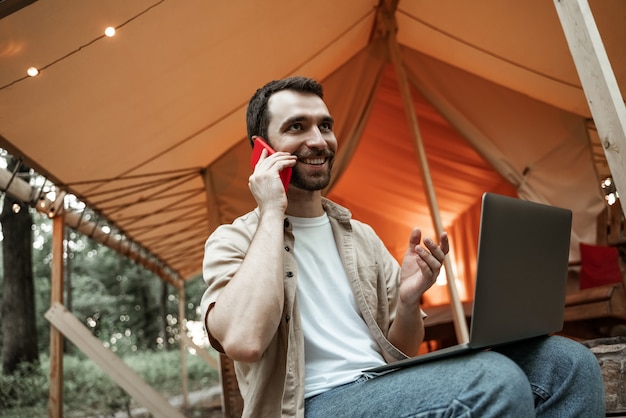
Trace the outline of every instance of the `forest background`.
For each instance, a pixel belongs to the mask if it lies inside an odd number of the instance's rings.
[[[185,354],[190,390],[204,389],[218,382],[217,374],[191,350],[183,354],[179,348],[178,290],[133,261],[71,229],[65,228],[64,304],[105,346],[115,353],[150,384],[165,396],[181,395],[181,356]],[[50,306],[52,220],[34,209],[1,193],[0,213],[2,250],[0,254],[0,303],[1,311],[0,344],[2,360],[2,373],[0,377],[0,418],[48,416],[50,323],[43,316]],[[66,339],[64,347],[64,415],[69,417],[112,416],[119,411],[127,411],[136,406],[127,394]],[[207,342],[199,318],[198,307],[205,286],[200,276],[185,281],[185,313],[187,332],[199,346]],[[40,181],[32,171],[15,161],[3,159],[0,163],[31,184]]]

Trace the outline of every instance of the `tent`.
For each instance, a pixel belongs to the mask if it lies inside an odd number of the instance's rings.
[[[269,80],[297,74],[314,77],[324,83],[328,105],[336,120],[340,149],[328,197],[352,209],[354,216],[371,224],[397,258],[404,252],[409,231],[415,224],[433,236],[432,220],[397,81],[398,71],[390,61],[389,36],[395,35],[424,143],[443,225],[451,233],[457,270],[463,287],[471,287],[473,248],[476,238],[478,205],[483,191],[494,191],[572,209],[574,216],[571,257],[576,260],[578,243],[595,241],[597,215],[606,205],[598,183],[602,177],[610,175],[563,31],[552,1],[534,0],[524,2],[439,0],[379,1],[235,0],[228,2],[153,0],[73,2],[69,0],[5,1],[0,9],[0,146],[48,179],[28,200],[54,215],[68,192],[87,205],[66,222],[129,252],[176,284],[199,275],[204,241],[214,228],[255,206],[247,190],[250,148],[245,137],[244,109],[253,91]],[[626,36],[626,3],[620,0],[593,0],[589,2],[619,85],[626,86],[626,57],[620,49]],[[6,191],[13,178],[6,173],[2,184]],[[113,37],[104,35],[106,26],[116,29]],[[35,77],[26,75],[29,67],[39,69]]]
[[[426,202],[386,45],[381,35],[388,29],[378,1],[321,2],[277,1],[261,3],[241,0],[222,5],[199,1],[72,2],[68,0],[39,0],[0,20],[0,145],[48,178],[52,184],[77,196],[94,211],[81,219],[111,223],[115,232],[155,257],[183,280],[198,275],[204,240],[216,225],[229,221],[255,205],[247,191],[249,145],[245,139],[244,110],[252,91],[269,80],[299,73],[324,81],[329,107],[337,119],[341,156],[328,196],[351,208],[356,216],[374,225],[394,254],[401,255],[411,226],[418,225],[432,236],[432,223]],[[522,198],[568,207],[574,210],[573,257],[578,241],[593,241],[596,215],[604,206],[590,140],[590,113],[553,4],[540,0],[516,3],[492,1],[399,1],[394,15],[403,63],[410,81],[444,225],[447,229],[476,203],[482,193],[511,185]],[[625,32],[626,5],[618,0],[591,1],[591,6],[619,82],[626,78],[626,57],[618,51]],[[118,29],[111,39],[102,33],[108,25]],[[40,75],[27,77],[26,68],[37,67]]]

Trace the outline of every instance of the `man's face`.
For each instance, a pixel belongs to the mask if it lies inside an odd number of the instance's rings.
[[[272,95],[268,102],[270,121],[268,128],[268,138],[273,148],[277,151],[288,152],[298,157],[297,163],[293,168],[291,185],[306,190],[312,191],[322,189],[330,183],[330,173],[337,147],[337,142],[333,129],[333,121],[323,100],[315,94],[305,94],[290,90],[283,90]]]

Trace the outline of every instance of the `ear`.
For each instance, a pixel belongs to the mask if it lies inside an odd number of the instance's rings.
[[[249,140],[251,147],[254,147],[254,143],[257,138],[259,138],[259,136],[255,135],[250,138],[249,139]]]

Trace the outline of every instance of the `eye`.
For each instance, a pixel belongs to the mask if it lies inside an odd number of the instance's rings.
[[[319,125],[320,130],[330,132],[333,130],[333,124],[330,122],[324,122]]]
[[[289,126],[289,130],[294,131],[299,131],[303,129],[302,123],[298,122],[295,122]]]

